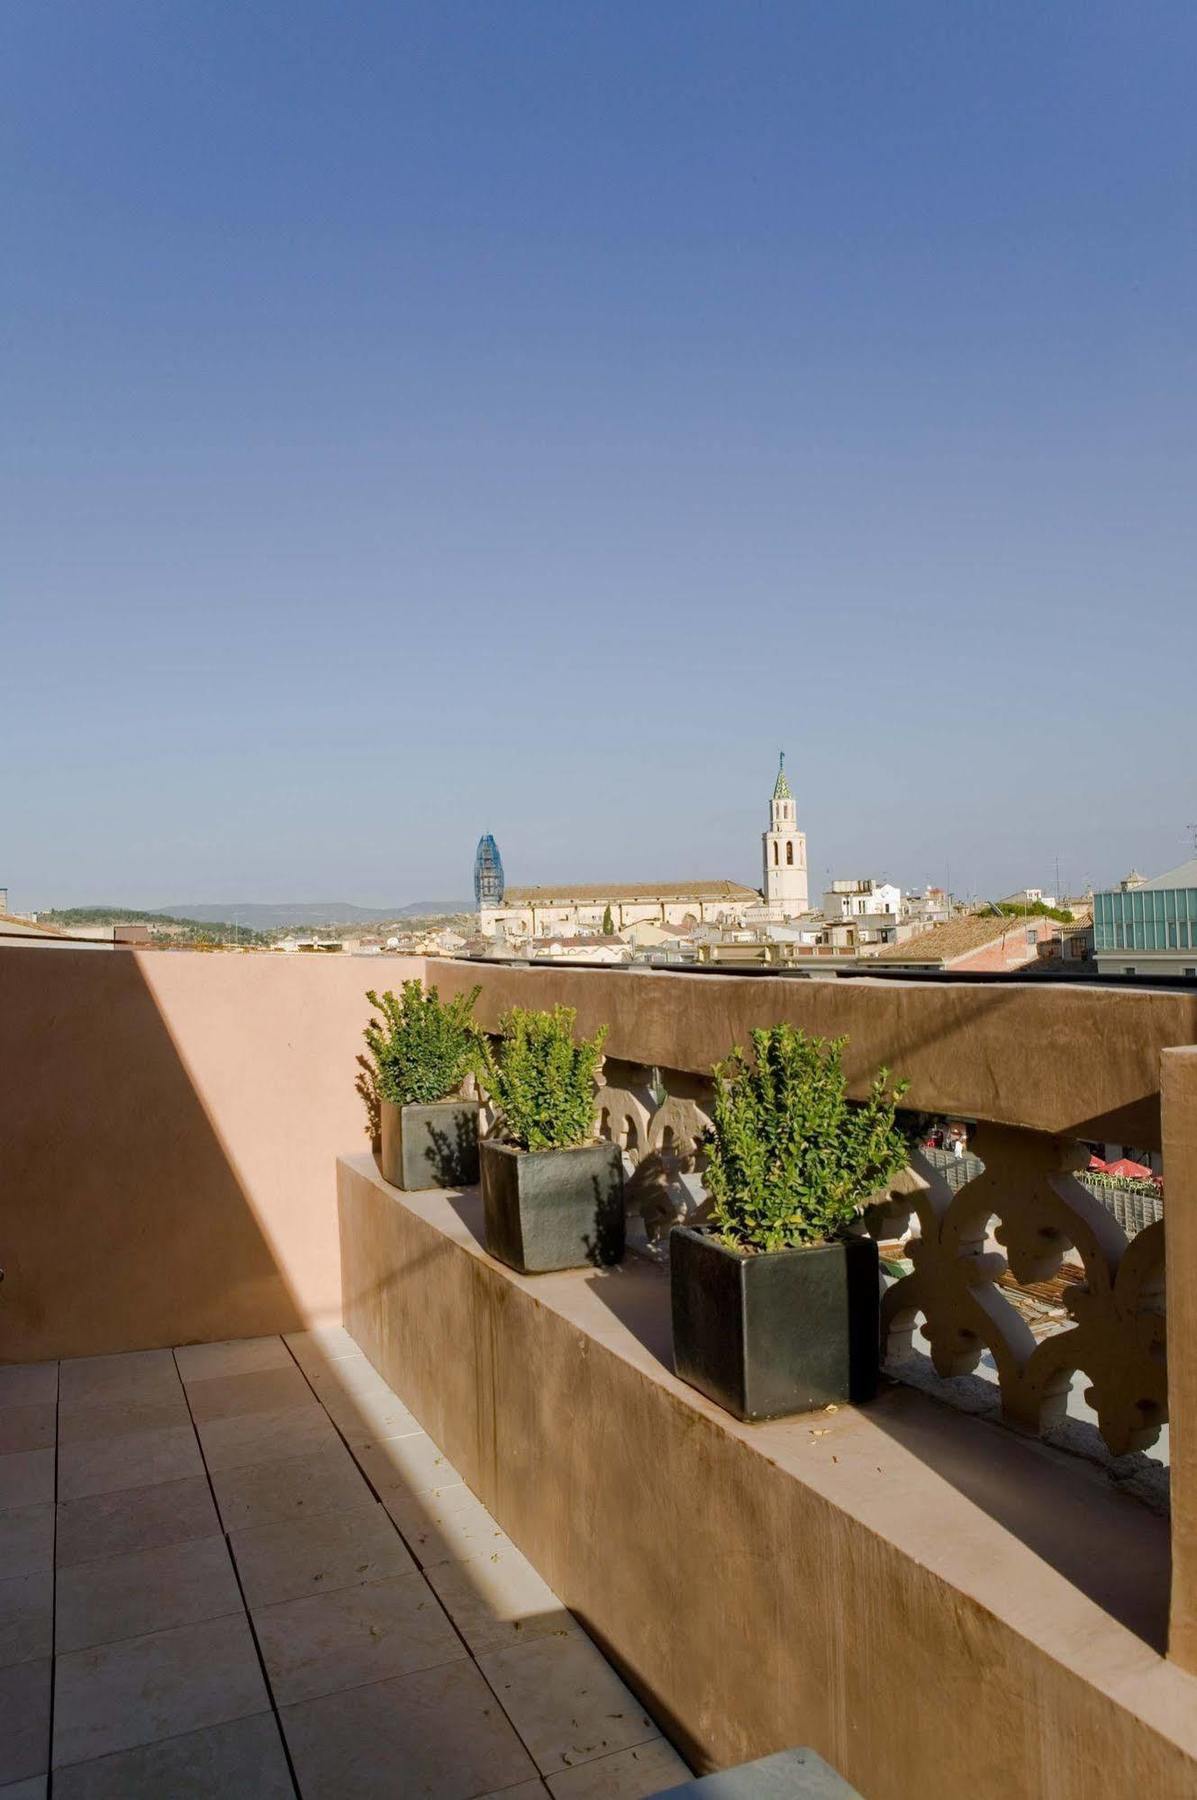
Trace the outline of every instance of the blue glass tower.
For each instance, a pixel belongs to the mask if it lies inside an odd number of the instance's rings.
[[[478,908],[502,906],[505,884],[502,862],[494,836],[485,833],[480,839],[477,847],[474,869],[474,890]]]

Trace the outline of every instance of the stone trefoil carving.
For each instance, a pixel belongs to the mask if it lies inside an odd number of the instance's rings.
[[[1084,1399],[1096,1411],[1102,1436],[1115,1455],[1152,1446],[1167,1415],[1164,1301],[1164,1229],[1162,1220],[1129,1241],[1114,1217],[1075,1176],[1088,1162],[1079,1144],[1039,1133],[992,1125],[979,1127],[973,1147],[985,1167],[956,1193],[919,1153],[885,1205],[870,1209],[870,1228],[879,1236],[899,1235],[912,1215],[920,1227],[907,1246],[914,1269],[889,1287],[882,1304],[883,1346],[892,1365],[912,1354],[915,1322],[920,1314],[935,1371],[942,1377],[973,1373],[987,1349],[996,1364],[1003,1417],[1010,1424],[1034,1434],[1064,1418],[1072,1375],[1080,1370],[1089,1380]],[[1040,1282],[1058,1273],[1069,1249],[1081,1260],[1085,1278],[1065,1294],[1064,1305],[1075,1323],[1039,1340],[998,1284],[1007,1267],[1020,1283]]]
[[[703,1139],[711,1123],[709,1109],[710,1084],[672,1075],[671,1086],[692,1090],[669,1092],[658,1070],[608,1060],[598,1096],[600,1135],[620,1145],[624,1155],[626,1204],[631,1219],[642,1219],[646,1246],[655,1254],[665,1253],[669,1229],[674,1223],[691,1222],[703,1215],[706,1204],[702,1189]]]

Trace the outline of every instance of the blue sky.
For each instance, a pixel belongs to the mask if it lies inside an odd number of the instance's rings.
[[[1193,691],[1197,625],[1194,11],[1190,4],[924,5],[486,0],[485,5],[8,0],[0,13],[0,687],[4,745],[0,869],[14,905],[346,898],[367,904],[466,894],[478,832],[495,832],[512,880],[722,876],[754,880],[778,746],[785,745],[814,876],[873,873],[978,892],[1116,878],[1133,861],[1152,873],[1184,860],[1197,801]]]

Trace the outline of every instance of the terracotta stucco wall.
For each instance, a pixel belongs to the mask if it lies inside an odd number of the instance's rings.
[[[1160,1147],[1160,1056],[1164,1048],[1197,1044],[1197,993],[1112,990],[1034,980],[993,986],[938,984],[884,979],[806,980],[791,977],[514,967],[429,959],[427,978],[447,994],[481,983],[478,1019],[491,1028],[509,1005],[545,1007],[560,1002],[576,1007],[581,1029],[609,1025],[608,1056],[705,1075],[733,1043],[746,1044],[751,1027],[787,1020],[819,1035],[848,1035],[845,1065],[856,1093],[881,1063],[911,1082],[907,1106],[1045,1131]]]
[[[32,1360],[271,1332],[340,1317],[340,1279],[335,1197],[335,1156],[366,1145],[354,1063],[368,1010],[364,989],[422,973],[422,960],[73,950],[47,954],[16,947],[0,949],[0,1263],[0,1359]]]
[[[1168,1051],[1163,1058],[1164,1148],[1166,1174],[1167,1298],[1172,1516],[1172,1592],[1170,1653],[1187,1669],[1197,1674],[1197,1049]]]
[[[339,1167],[346,1325],[502,1526],[620,1665],[659,1721],[700,1768],[725,1766],[796,1743],[813,1744],[870,1800],[1188,1800],[1197,1790],[1197,1680],[1161,1655],[1167,1580],[1167,1524],[1069,1458],[902,1388],[886,1388],[873,1406],[743,1426],[677,1380],[670,1365],[668,1274],[633,1257],[617,1270],[519,1277],[484,1254],[477,1196],[399,1195],[361,1155]]]

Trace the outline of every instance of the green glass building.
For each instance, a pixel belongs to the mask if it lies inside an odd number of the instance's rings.
[[[1094,952],[1101,973],[1153,973],[1197,976],[1197,858],[1151,881],[1131,876],[1117,889],[1094,894]]]

